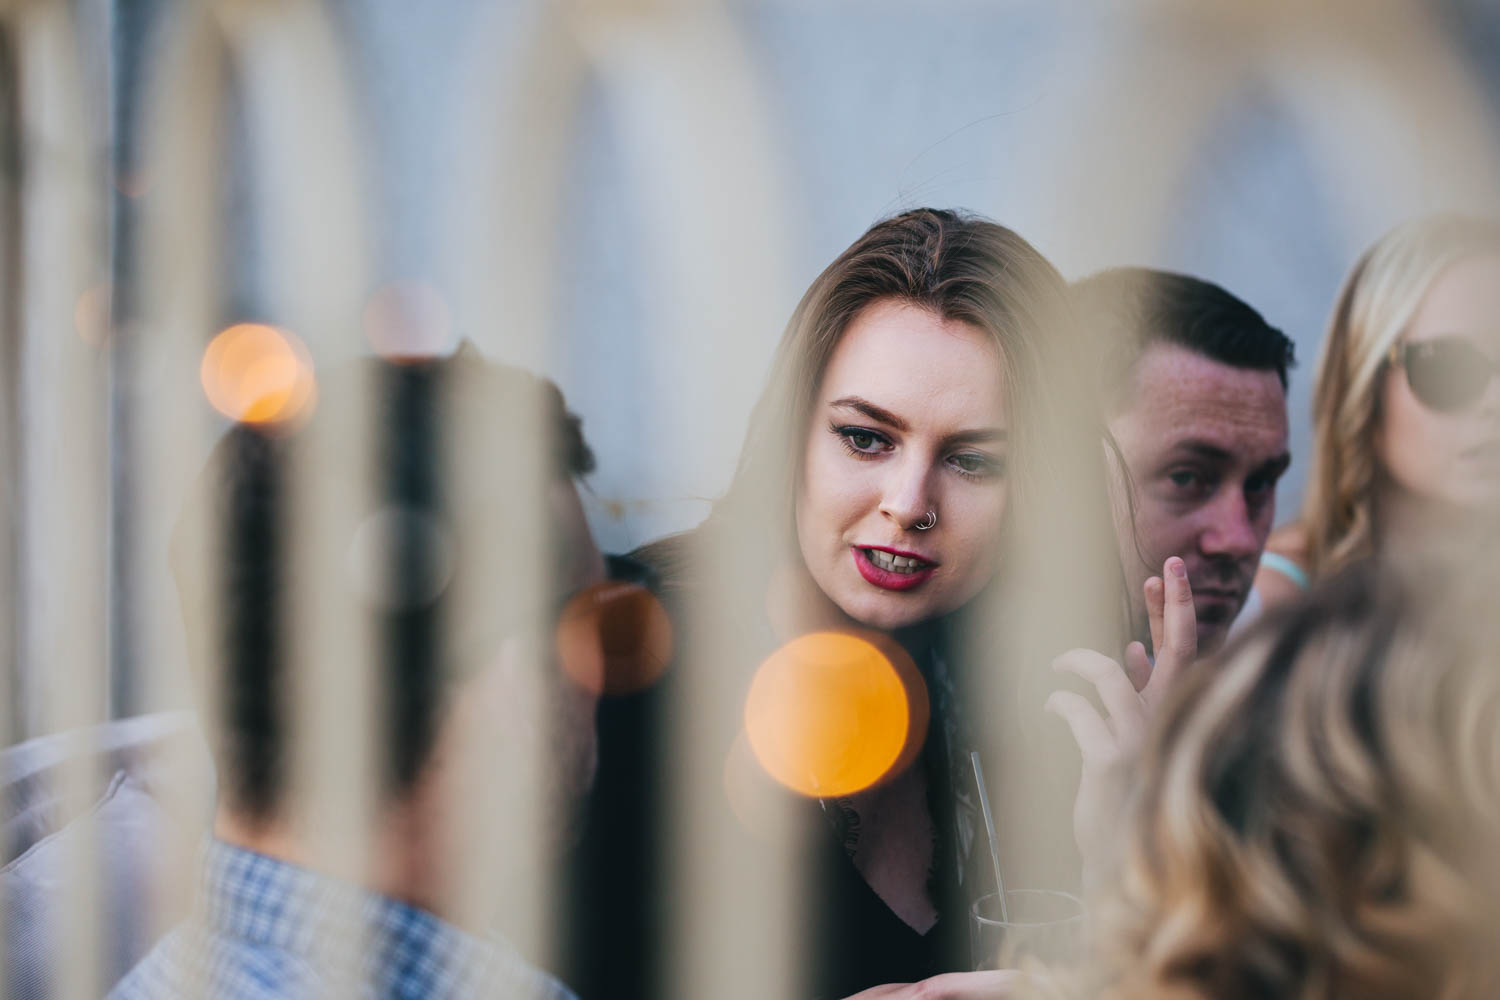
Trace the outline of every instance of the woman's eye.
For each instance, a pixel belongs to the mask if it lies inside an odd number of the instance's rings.
[[[1196,485],[1199,481],[1198,475],[1190,471],[1178,471],[1169,474],[1169,478],[1172,483],[1180,488],[1190,488]]]
[[[883,436],[873,431],[857,427],[836,427],[832,429],[843,439],[846,446],[853,452],[864,455],[876,455],[887,448],[890,442]]]
[[[1004,467],[1002,462],[990,458],[986,456],[974,454],[958,454],[950,457],[949,461],[951,465],[966,475],[983,478],[1000,474]]]

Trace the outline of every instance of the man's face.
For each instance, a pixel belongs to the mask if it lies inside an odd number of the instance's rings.
[[[1148,348],[1136,365],[1124,395],[1108,424],[1121,451],[1133,486],[1134,524],[1121,512],[1119,538],[1138,638],[1149,641],[1142,587],[1148,577],[1161,574],[1164,560],[1174,554],[1185,561],[1197,611],[1199,651],[1208,652],[1221,645],[1233,620],[1243,606],[1275,516],[1275,485],[1289,463],[1285,393],[1275,371],[1235,368],[1171,343],[1157,343]]]

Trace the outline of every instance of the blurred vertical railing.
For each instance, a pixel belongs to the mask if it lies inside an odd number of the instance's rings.
[[[1277,3],[1197,3],[1190,0],[1156,0],[1112,13],[1121,28],[1058,96],[1057,115],[1038,124],[1046,131],[1016,145],[1026,159],[1025,176],[1039,201],[1036,219],[1050,230],[1064,272],[1078,274],[1129,261],[1155,258],[1166,238],[1183,179],[1211,129],[1238,99],[1257,90],[1269,94],[1291,115],[1320,170],[1352,252],[1380,231],[1410,215],[1442,210],[1493,212],[1500,206],[1500,135],[1475,75],[1442,28],[1431,5],[1415,0],[1340,0],[1312,5]],[[1057,122],[1069,123],[1057,141]]]
[[[448,247],[440,265],[453,289],[453,328],[482,336],[495,359],[535,372],[545,371],[554,324],[553,297],[559,247],[556,210],[563,195],[565,152],[583,71],[582,54],[566,31],[542,31],[528,48],[515,47],[492,20],[480,17],[479,36],[494,41],[493,51],[518,53],[519,71],[510,60],[495,57],[475,73],[457,129],[472,159],[457,172],[460,195],[447,202],[460,213],[447,221]],[[463,802],[454,841],[471,876],[446,888],[454,912],[503,927],[523,955],[546,955],[553,951],[547,806],[542,771],[550,762],[546,747],[551,730],[545,723],[502,743],[495,733],[493,751],[506,754],[504,791]],[[547,612],[538,603],[553,586],[549,563],[538,558],[553,539],[545,513],[544,485],[553,428],[520,401],[499,403],[505,439],[497,450],[514,469],[487,468],[473,453],[486,450],[496,431],[461,420],[449,436],[448,473],[461,489],[505,496],[501,515],[515,524],[495,523],[476,541],[483,559],[503,559],[541,571],[522,582],[522,573],[502,583],[503,596],[467,590],[457,594],[459,617],[486,613],[474,602],[499,598],[521,612],[518,620],[538,623]],[[537,689],[517,684],[518,717],[547,718]],[[539,650],[516,650],[522,672],[539,668]],[[485,774],[485,761],[470,761],[467,766]],[[541,20],[551,25],[551,6]]]
[[[18,383],[19,504],[13,510],[23,533],[18,605],[24,620],[22,723],[38,732],[69,732],[73,751],[57,770],[57,797],[67,814],[86,814],[100,784],[89,735],[107,714],[107,508],[109,495],[107,433],[107,349],[87,323],[78,329],[79,303],[105,270],[106,250],[100,129],[82,73],[80,37],[69,4],[23,2],[4,11],[5,23],[13,40],[22,144],[16,237],[10,244],[20,251],[15,304],[6,304],[20,338],[16,375]],[[97,829],[90,817],[62,847],[65,878],[45,929],[53,941],[67,939],[69,947],[51,952],[52,995],[67,998],[97,997],[104,991],[100,961],[105,939]]]
[[[226,42],[206,3],[175,8],[152,57],[141,61],[155,67],[138,88],[139,102],[124,127],[136,129],[139,139],[134,313],[130,327],[138,403],[132,418],[135,469],[155,485],[154,500],[133,505],[131,529],[139,534],[142,563],[148,550],[161,562],[169,561],[187,591],[216,592],[216,569],[201,550],[167,551],[182,500],[202,465],[216,432],[200,388],[199,366],[205,344],[223,318],[226,219],[218,185],[224,162],[227,100],[232,81]],[[164,657],[145,657],[132,684],[138,705],[216,705],[221,694],[214,671],[201,671],[189,682],[182,665]],[[190,838],[170,845],[177,863],[155,865],[151,873],[150,937],[155,940],[188,912],[197,867],[190,862],[198,842]],[[183,606],[178,595],[142,585],[134,608],[142,614],[140,648],[158,651],[179,648]],[[206,819],[203,784],[192,781],[193,769],[187,761],[174,761],[169,771],[177,780],[162,782],[160,798],[176,829],[199,830]],[[196,663],[214,663],[218,620],[185,632],[187,660]],[[214,526],[196,522],[178,527],[186,537],[208,537]],[[209,601],[206,615],[212,620],[222,609]]]
[[[743,418],[761,387],[756,371],[766,343],[785,322],[784,307],[794,299],[781,268],[791,234],[762,95],[737,24],[725,4],[648,0],[639,3],[583,2],[546,4],[526,48],[526,65],[476,89],[505,95],[511,103],[501,123],[485,108],[470,131],[497,151],[479,159],[480,226],[465,229],[460,325],[480,330],[505,317],[502,356],[529,367],[544,368],[556,283],[565,161],[586,74],[595,77],[619,113],[627,173],[647,222],[643,273],[652,290],[644,349],[654,364],[679,375],[680,397],[662,401],[672,418],[648,447],[676,455],[703,454],[708,441],[739,441]],[[740,998],[795,994],[801,958],[799,874],[791,856],[767,870],[732,852],[738,838],[717,827],[729,814],[713,805],[723,798],[726,762],[717,750],[726,726],[736,730],[747,677],[726,667],[744,657],[705,625],[764,602],[765,594],[743,595],[733,577],[732,553],[713,554],[708,589],[691,604],[684,633],[696,639],[682,659],[673,759],[665,856],[679,859],[667,892],[687,919],[668,928],[669,996]],[[529,905],[544,913],[546,885],[536,884]]]
[[[0,639],[4,646],[0,661],[0,748],[11,746],[23,731],[19,697],[22,688],[26,646],[21,632],[25,618],[22,602],[23,542],[21,457],[22,453],[20,390],[21,337],[20,332],[22,266],[20,197],[23,136],[20,119],[18,76],[12,24],[0,19],[0,511],[6,519],[0,529],[0,567],[4,591],[0,596]],[[8,990],[13,962],[9,934],[0,934],[0,990]],[[8,919],[11,903],[0,890],[0,921]],[[0,801],[0,819],[8,818],[11,806]]]
[[[142,473],[173,485],[177,497],[196,473],[219,424],[201,397],[198,366],[211,334],[235,323],[268,320],[310,346],[316,377],[341,370],[364,351],[358,333],[360,298],[369,289],[361,161],[344,62],[322,4],[289,0],[272,3],[223,2],[179,12],[143,105],[152,186],[165,194],[144,203],[141,366],[163,380],[165,390],[143,401]],[[291,740],[287,815],[308,835],[310,856],[321,866],[354,877],[366,866],[376,790],[373,761],[384,740],[377,728],[373,638],[319,588],[300,584],[334,577],[347,553],[331,551],[319,531],[326,505],[370,505],[376,484],[357,456],[368,455],[373,416],[367,407],[319,416],[337,431],[346,456],[314,455],[289,472],[282,513],[286,540],[280,574],[290,613],[287,649]],[[228,260],[223,245],[230,221],[221,217],[227,99],[233,89],[243,114],[244,164],[265,248],[258,315],[235,315],[225,297]],[[199,564],[177,568],[206,593],[222,593],[223,570],[199,551],[176,554]],[[191,663],[220,665],[223,655],[212,626],[192,639]],[[216,665],[193,671],[193,704],[218,705]],[[158,673],[146,679],[155,702],[181,700],[180,677]],[[318,464],[337,461],[353,470],[350,478],[314,476]],[[329,964],[334,978],[352,993],[355,969]],[[183,885],[161,886],[159,899],[181,900]],[[194,533],[205,539],[229,529],[222,525],[198,525]],[[178,815],[190,815],[196,803],[189,794],[176,804]],[[172,520],[178,511],[153,509],[142,516]],[[339,950],[346,961],[358,948]]]
[[[24,733],[20,699],[24,676],[24,613],[22,607],[22,492],[21,461],[23,443],[20,405],[22,336],[20,331],[22,267],[20,199],[23,144],[14,33],[9,21],[0,21],[0,509],[7,515],[0,536],[0,570],[4,575],[4,593],[0,603],[0,631],[4,644],[0,681],[0,747],[8,746]]]

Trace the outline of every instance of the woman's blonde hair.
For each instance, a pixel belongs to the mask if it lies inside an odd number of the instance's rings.
[[[1500,995],[1496,948],[1497,868],[1494,846],[1500,838],[1500,682],[1492,631],[1479,635],[1482,618],[1417,607],[1411,595],[1432,589],[1402,586],[1357,571],[1334,580],[1303,602],[1263,621],[1215,662],[1199,666],[1171,701],[1139,759],[1134,761],[1118,877],[1095,911],[1099,967],[1093,997],[1277,998],[1474,998]]]
[[[1455,262],[1475,255],[1500,252],[1500,223],[1455,216],[1435,216],[1414,220],[1393,229],[1375,243],[1356,264],[1340,292],[1320,353],[1313,402],[1315,448],[1302,512],[1308,535],[1308,567],[1314,575],[1330,575],[1373,552],[1377,533],[1373,510],[1379,471],[1375,450],[1381,388],[1390,352],[1410,324],[1429,288]]]

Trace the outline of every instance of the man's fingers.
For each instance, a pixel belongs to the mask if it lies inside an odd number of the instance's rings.
[[[1017,995],[1025,980],[1024,974],[1015,970],[992,970],[988,971],[947,973],[935,976],[914,985],[911,996],[931,1000],[1006,1000]]]
[[[1118,743],[1109,728],[1091,704],[1080,695],[1067,691],[1057,691],[1050,695],[1045,704],[1045,711],[1061,717],[1068,726],[1082,754],[1085,767],[1102,767],[1110,763],[1117,754]]]
[[[989,971],[947,973],[928,980],[929,987],[936,987],[935,991],[930,990],[925,996],[941,997],[945,1000],[1005,1000],[1018,995],[1025,978],[1023,973],[1013,970],[993,970]]]
[[[1160,655],[1165,643],[1164,625],[1163,621],[1164,613],[1165,592],[1162,577],[1152,576],[1145,581],[1143,590],[1148,616],[1152,641],[1152,650],[1155,655]]]
[[[1137,641],[1128,644],[1125,650],[1124,666],[1131,683],[1137,692],[1144,690],[1149,682],[1152,671],[1152,664],[1142,643]]]
[[[1164,646],[1159,648],[1151,681],[1144,693],[1152,703],[1158,702],[1172,686],[1176,676],[1195,661],[1197,649],[1197,623],[1190,584],[1187,577],[1185,565],[1181,559],[1174,557],[1167,560],[1164,570],[1165,587],[1164,602]]]
[[[1025,973],[1014,970],[995,970],[990,971],[947,973],[932,977],[919,983],[890,984],[873,987],[847,998],[847,1000],[972,1000],[1003,1000],[1018,995],[1018,990],[1026,981]]]
[[[1143,721],[1143,706],[1135,688],[1121,665],[1103,654],[1087,649],[1073,649],[1056,658],[1052,664],[1054,669],[1074,674],[1092,683],[1098,692],[1106,710],[1109,714],[1109,725],[1119,740],[1129,739],[1141,728]]]
[[[899,1000],[904,997],[911,997],[915,995],[915,988],[917,984],[904,983],[902,984],[884,984],[869,988],[844,999],[847,1000]]]

